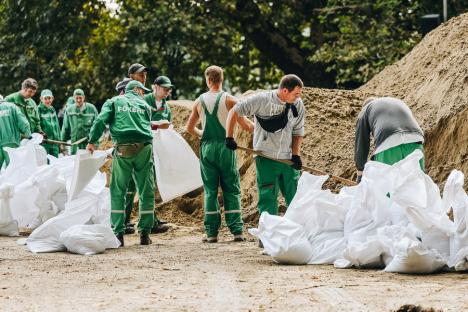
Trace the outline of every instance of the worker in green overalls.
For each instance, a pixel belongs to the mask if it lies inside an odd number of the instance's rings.
[[[21,90],[17,92],[11,94],[5,97],[5,101],[16,104],[19,108],[28,121],[30,125],[31,132],[43,133],[41,126],[36,103],[32,98],[35,94],[38,88],[38,84],[36,80],[32,78],[28,78],[22,82]]]
[[[201,138],[200,157],[201,172],[204,189],[204,222],[206,237],[203,242],[216,243],[221,221],[221,213],[218,201],[218,188],[221,187],[223,194],[224,214],[227,225],[234,236],[234,241],[243,241],[243,222],[241,217],[240,196],[240,181],[235,152],[227,148],[224,143],[226,134],[225,126],[228,112],[236,103],[236,99],[222,90],[223,76],[223,69],[217,66],[210,66],[205,71],[206,81],[209,91],[201,95],[196,101],[186,127],[188,133]],[[248,119],[241,117],[238,121],[244,130],[253,131],[253,125]],[[203,131],[195,127],[201,118]]]
[[[75,104],[68,107],[65,112],[64,117],[61,135],[63,141],[71,140],[72,143],[84,138],[88,137],[90,129],[98,114],[96,107],[92,104],[85,101],[85,95],[83,89],[75,89],[73,93]],[[72,155],[76,154],[77,150],[86,148],[87,141],[86,140],[71,147],[71,153]]]
[[[150,124],[151,114],[149,107],[143,99],[144,91],[148,90],[140,81],[132,80],[126,86],[124,95],[115,97],[104,104],[90,131],[88,149],[92,154],[107,124],[109,125],[112,140],[115,146],[114,155],[111,172],[110,190],[111,196],[111,220],[113,231],[123,247],[124,245],[125,217],[125,199],[129,182],[134,178],[139,195],[139,218],[138,227],[140,234],[140,245],[152,244],[149,235],[154,222],[154,172],[152,148],[153,137]]]
[[[41,127],[45,134],[47,139],[56,140],[60,140],[61,138],[59,125],[57,115],[55,110],[52,105],[54,98],[51,90],[45,89],[41,93],[40,99],[41,99],[38,109],[40,120]],[[59,152],[59,146],[55,144],[42,143],[41,145],[44,147],[48,154],[58,158]]]
[[[3,98],[0,94],[0,170],[4,164],[8,166],[9,162],[8,152],[7,154],[3,149],[5,147],[18,147],[20,143],[21,135],[22,133],[26,138],[31,136],[30,126],[28,121],[18,106],[3,100]]]

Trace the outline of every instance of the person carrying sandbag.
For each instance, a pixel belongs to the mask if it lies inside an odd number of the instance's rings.
[[[140,81],[132,80],[125,86],[125,94],[105,102],[91,129],[87,148],[92,154],[107,124],[109,125],[112,140],[115,145],[114,156],[111,171],[110,191],[111,195],[111,222],[114,233],[124,247],[125,215],[125,201],[128,185],[133,176],[135,180],[139,197],[139,212],[140,216],[138,224],[141,245],[148,245],[152,243],[149,234],[154,222],[154,191],[155,187],[152,148],[153,135],[150,127],[151,115],[149,107],[143,99],[144,91],[149,91]]]
[[[392,165],[403,159],[417,149],[423,150],[424,134],[413,115],[409,107],[402,101],[398,99],[390,97],[383,97],[379,98],[371,97],[364,101],[364,106],[358,116],[355,132],[355,162],[357,170],[357,182],[361,181],[362,173],[369,154],[371,133],[374,138],[375,144],[375,150],[371,159],[385,164]],[[424,170],[424,157],[420,161],[421,170]]]

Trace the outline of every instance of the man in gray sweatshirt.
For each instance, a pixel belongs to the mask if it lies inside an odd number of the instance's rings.
[[[289,206],[295,194],[302,164],[300,156],[300,150],[304,132],[304,123],[305,107],[300,97],[304,83],[295,75],[287,75],[282,78],[278,89],[259,93],[239,101],[228,114],[226,130],[226,146],[231,149],[236,149],[237,145],[233,138],[233,134],[236,121],[239,116],[255,116],[253,143],[254,149],[261,152],[268,157],[291,160],[293,165],[289,165],[258,156],[255,160],[256,164],[257,183],[259,199],[258,208],[260,213],[265,211],[273,215],[278,215],[278,208],[277,195],[280,190]]]
[[[371,133],[374,138],[376,148],[371,159],[377,161],[391,165],[403,159],[417,149],[423,150],[424,135],[408,106],[402,101],[398,99],[390,97],[382,97],[380,98],[369,98],[364,102],[364,106],[358,117],[355,133],[355,162],[357,170],[357,182],[361,180],[362,172],[367,161],[370,148],[370,141]],[[420,164],[424,171],[424,159],[421,159]]]

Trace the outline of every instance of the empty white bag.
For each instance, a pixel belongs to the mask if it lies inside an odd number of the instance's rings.
[[[121,245],[109,226],[100,224],[92,224],[90,225],[76,225],[61,233],[60,237],[60,241],[66,248],[69,252],[84,255],[92,255],[104,252],[106,249],[113,248],[117,248]]]
[[[171,126],[169,129],[159,129],[153,132],[153,152],[157,186],[163,202],[166,202],[201,187],[203,183],[201,177],[199,160],[189,145]]]

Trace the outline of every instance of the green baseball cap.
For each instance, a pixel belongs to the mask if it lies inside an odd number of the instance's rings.
[[[158,85],[165,88],[173,88],[174,86],[171,82],[171,80],[166,76],[160,76],[156,78],[154,82],[155,85]]]
[[[139,88],[144,90],[145,91],[151,92],[151,90],[147,88],[140,82],[136,80],[132,80],[126,85],[125,90],[125,91],[129,91],[134,89],[135,88]]]
[[[78,96],[76,95],[81,96],[85,96],[85,94],[83,90],[78,88],[79,89],[75,89],[73,93],[73,96]]]
[[[53,97],[53,95],[52,91],[48,89],[44,89],[44,91],[43,89],[40,95],[40,97]]]

